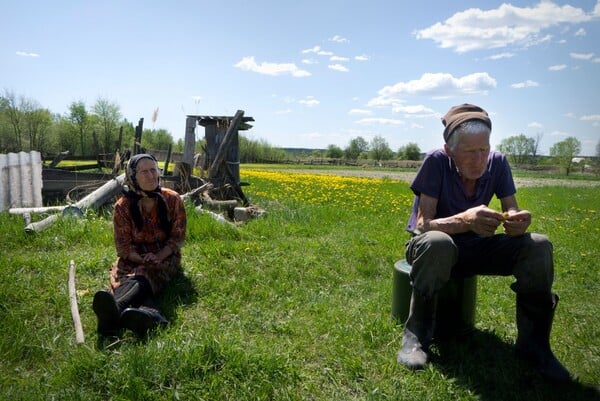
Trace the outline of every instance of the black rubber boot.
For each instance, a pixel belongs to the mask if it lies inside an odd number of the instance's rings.
[[[548,293],[539,293],[535,294],[517,294],[516,318],[518,333],[515,349],[517,356],[530,361],[534,363],[543,377],[548,380],[555,382],[564,382],[570,380],[570,375],[567,369],[560,363],[551,350],[549,340],[555,311],[559,298],[556,294]]]
[[[107,291],[99,291],[94,295],[92,307],[98,319],[97,331],[99,335],[106,337],[115,336],[119,336],[121,328],[119,320],[120,318],[120,312],[116,301],[113,295]]]
[[[397,361],[411,369],[423,369],[428,360],[428,349],[433,336],[435,324],[435,314],[437,303],[437,296],[427,299],[419,294],[413,289],[411,298],[409,315],[405,325],[401,349],[397,355]]]
[[[144,276],[134,276],[126,279],[114,291],[114,295],[108,291],[99,291],[94,295],[93,304],[93,309],[97,316],[98,320],[98,333],[102,336],[118,336],[121,332],[123,328],[120,319],[122,311],[129,306],[139,306],[148,295],[150,289],[150,285]]]
[[[138,337],[143,338],[150,332],[158,327],[165,327],[168,323],[167,319],[155,308],[147,306],[141,306],[138,308],[126,308],[121,315],[121,324],[126,328],[134,332]]]

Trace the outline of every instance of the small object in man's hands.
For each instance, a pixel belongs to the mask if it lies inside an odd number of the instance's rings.
[[[508,219],[509,215],[510,214],[506,211],[502,213],[503,217],[503,220],[506,221]]]

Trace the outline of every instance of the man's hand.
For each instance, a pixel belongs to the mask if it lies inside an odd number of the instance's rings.
[[[503,225],[505,233],[510,236],[519,236],[524,234],[531,223],[531,213],[526,210],[517,211],[513,210],[509,210],[506,217]]]
[[[483,205],[466,210],[463,214],[463,219],[469,225],[470,230],[482,236],[487,237],[493,236],[497,228],[505,220],[502,214]]]

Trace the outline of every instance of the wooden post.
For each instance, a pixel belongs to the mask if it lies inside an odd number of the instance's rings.
[[[186,122],[186,129],[184,141],[184,149],[182,162],[193,166],[193,162],[195,150],[195,130],[197,123],[196,117],[187,117]]]
[[[144,119],[140,118],[138,125],[135,128],[134,148],[133,155],[135,155],[141,152],[141,144],[143,128],[143,123]]]
[[[163,175],[164,176],[168,175],[169,161],[170,163],[172,148],[172,144],[169,144],[167,152],[167,154],[164,166]]]
[[[48,167],[51,168],[53,168],[57,166],[65,157],[69,155],[69,151],[63,151],[58,154],[49,165]]]
[[[69,271],[68,288],[71,310],[72,317],[75,328],[76,338],[76,343],[80,344],[84,343],[84,335],[79,313],[78,309],[76,288],[75,283],[75,265],[74,260],[70,260]]]

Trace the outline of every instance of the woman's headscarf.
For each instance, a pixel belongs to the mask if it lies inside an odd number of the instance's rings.
[[[141,189],[137,180],[137,166],[140,161],[144,159],[149,159],[154,162],[158,171],[158,166],[156,158],[149,154],[137,154],[131,157],[126,167],[126,172],[125,183],[127,187],[123,192],[126,197],[130,199],[130,211],[137,228],[141,230],[143,226],[143,222],[138,201],[145,197],[156,198],[158,202],[158,211],[160,222],[160,227],[168,234],[171,229],[171,224],[167,206],[161,194],[160,180],[156,188],[150,191],[145,191]]]

